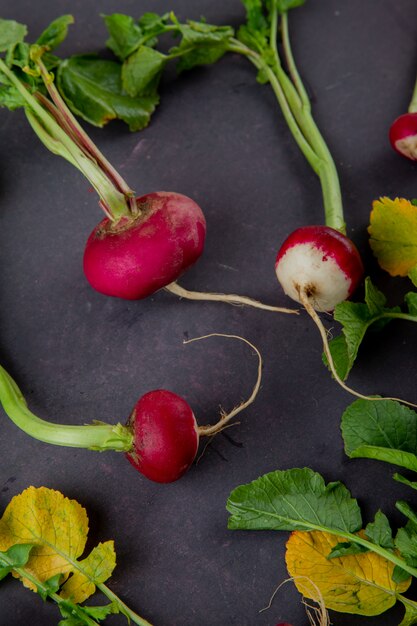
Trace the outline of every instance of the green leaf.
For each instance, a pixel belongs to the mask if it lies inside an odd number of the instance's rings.
[[[143,38],[142,30],[132,17],[124,14],[117,13],[110,15],[103,15],[104,20],[110,36],[106,43],[107,47],[112,50],[117,57],[123,61],[136,50]]]
[[[27,33],[27,29],[26,25],[21,24],[13,20],[0,19],[0,51],[2,52],[7,50],[10,46],[14,46],[18,43],[23,41]]]
[[[361,514],[357,503],[343,484],[336,482],[325,485],[323,477],[307,468],[271,472],[249,484],[237,487],[228,498],[227,509],[231,514],[227,527],[233,529],[248,529],[259,530],[263,529],[284,530],[339,530],[354,532],[361,528]]]
[[[394,549],[394,541],[390,524],[386,515],[379,510],[376,514],[374,522],[368,524],[365,529],[365,533],[367,537],[371,542],[384,548],[385,549],[390,550]]]
[[[55,49],[57,47],[63,42],[67,35],[68,31],[68,26],[74,23],[74,19],[72,15],[67,14],[55,19],[42,33],[36,43],[40,46],[44,46],[51,50]]]
[[[168,58],[163,54],[149,47],[142,45],[132,54],[128,58],[123,65],[121,73],[123,89],[132,97],[155,94],[160,77]]]
[[[412,315],[417,316],[417,293],[415,292],[410,292],[406,294],[405,298],[405,302],[406,302],[409,314]]]
[[[305,4],[306,0],[275,0],[277,7],[278,12],[280,13],[284,13],[290,10],[291,9],[301,6]]]
[[[365,282],[365,303],[356,303],[345,301],[335,306],[334,319],[342,324],[342,333],[345,343],[338,337],[331,340],[329,346],[334,359],[337,372],[342,379],[346,379],[357,357],[358,351],[368,329],[379,331],[389,323],[392,315],[401,312],[399,307],[387,308],[385,295],[376,288],[368,277]],[[323,360],[326,365],[328,360],[323,355]]]
[[[359,399],[347,407],[342,417],[342,433],[346,454],[352,458],[363,457],[381,460],[417,471],[417,414],[407,406],[393,400],[380,400],[376,401]]]
[[[327,558],[331,559],[336,558],[360,554],[368,551],[368,549],[358,544],[351,542],[340,542],[333,547]]]
[[[25,102],[23,98],[14,86],[10,85],[4,77],[0,73],[0,106],[6,108],[10,110],[14,110],[25,105]]]
[[[417,514],[407,502],[401,500],[396,502],[396,508],[414,524],[416,528],[416,533],[417,531]]]
[[[42,587],[38,586],[37,592],[45,602],[50,595],[55,593],[59,590],[60,584],[62,580],[62,574],[56,574],[49,579],[43,582]]]
[[[115,62],[101,59],[91,55],[79,55],[65,61],[60,66],[57,79],[59,88],[68,105],[73,112],[94,125],[101,127],[113,119],[120,119],[127,123],[131,131],[139,130],[147,126],[159,100],[158,95],[132,97],[123,92],[121,77],[121,66]]]
[[[407,563],[413,567],[417,567],[417,530],[415,524],[412,522],[408,522],[405,527],[398,530],[395,539],[395,546]]]
[[[401,475],[397,473],[396,472],[393,476],[394,480],[395,480],[410,487],[415,490],[417,490],[417,482],[415,481],[411,481]]]
[[[223,43],[217,43],[219,44],[203,45],[197,47],[186,54],[182,55],[177,65],[177,71],[179,72],[186,71],[198,66],[210,65],[213,64],[222,58],[227,51],[227,44]]]
[[[411,606],[411,605],[404,602],[405,608],[405,614],[403,619],[399,625],[400,626],[412,626],[416,624],[417,624],[417,606]],[[400,598],[402,597],[398,598],[403,602],[404,601]]]
[[[410,270],[409,268],[408,274],[407,274],[414,286],[417,286],[417,265],[414,265]]]
[[[395,566],[393,572],[392,579],[396,584],[400,584],[410,579],[410,575],[409,573],[399,566]]]
[[[0,580],[7,576],[14,569],[23,567],[29,561],[30,553],[35,544],[17,544],[12,546],[7,550],[3,552],[0,552]]]

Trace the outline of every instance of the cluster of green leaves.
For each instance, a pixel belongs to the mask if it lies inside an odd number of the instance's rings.
[[[401,626],[410,626],[417,623],[417,604],[402,595],[409,585],[412,577],[417,577],[417,515],[406,502],[398,502],[397,507],[408,519],[406,526],[393,533],[388,518],[379,510],[373,521],[362,528],[362,516],[358,503],[342,483],[333,482],[326,485],[322,476],[308,468],[271,472],[249,484],[238,487],[230,495],[227,505],[230,529],[253,530],[280,530],[293,531],[287,546],[287,564],[290,574],[295,577],[309,578],[320,591],[328,608],[346,612],[367,615],[381,614],[400,600],[406,608],[406,615]]]
[[[401,319],[417,323],[417,292],[409,292],[405,297],[406,310],[403,312],[399,306],[387,307],[385,295],[367,278],[365,282],[365,299],[363,303],[345,301],[337,305],[334,312],[334,319],[342,325],[342,333],[335,337],[329,342],[329,346],[337,372],[343,381],[347,378],[357,357],[360,346],[368,330],[373,331],[380,331],[393,319]],[[327,363],[326,356],[322,359]]]
[[[32,59],[33,49],[44,48],[43,61],[48,70],[54,70],[59,65],[59,58],[50,53],[67,37],[68,26],[73,23],[72,15],[63,15],[48,26],[39,37],[33,46],[26,42],[27,27],[13,20],[0,19],[0,52],[5,53],[5,61],[8,67],[12,69],[18,78],[23,81],[32,92],[40,91],[45,94],[45,89],[38,70],[35,66]],[[25,102],[19,92],[7,79],[4,74],[0,73],[0,105],[12,110],[24,106]]]
[[[159,101],[158,87],[163,72],[169,60],[176,60],[176,67],[179,72],[201,65],[212,64],[224,56],[234,32],[230,26],[216,26],[190,20],[183,24],[178,21],[174,13],[159,15],[155,13],[146,13],[136,20],[130,16],[118,13],[103,17],[109,33],[107,45],[117,57],[117,61],[104,60],[94,55],[78,55],[66,60],[59,66],[57,82],[62,94],[72,111],[94,125],[102,126],[115,116],[127,122],[132,131],[139,130],[148,124],[151,116]],[[166,53],[158,50],[159,37],[167,32],[176,38],[176,42]]]
[[[39,594],[44,600],[50,599],[56,602],[63,618],[58,626],[94,626],[111,614],[122,613],[130,620],[142,626],[151,626],[148,622],[135,614],[103,584],[112,574],[116,561],[113,541],[101,543],[93,549],[87,557],[80,559],[87,541],[88,521],[85,509],[76,501],[64,497],[60,492],[42,487],[38,488],[30,487],[12,499],[0,520],[0,580],[11,574],[22,581],[24,586]],[[105,606],[89,606],[82,604],[98,589],[111,600]]]

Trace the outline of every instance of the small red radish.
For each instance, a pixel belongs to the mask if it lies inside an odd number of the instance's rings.
[[[197,453],[199,442],[199,432],[196,420],[192,410],[185,400],[170,391],[162,390],[156,390],[147,393],[138,401],[129,419],[128,425],[131,429],[133,434],[133,449],[126,454],[127,458],[137,470],[151,480],[164,483],[173,482],[182,476],[192,464]]]
[[[179,479],[192,465],[198,450],[200,436],[212,436],[224,429],[232,418],[251,404],[255,399],[260,388],[262,371],[262,358],[256,347],[247,340],[239,336],[214,333],[206,336],[190,340],[186,343],[210,337],[223,337],[237,339],[247,344],[256,352],[258,359],[258,370],[256,382],[250,397],[227,414],[222,412],[219,420],[213,425],[198,426],[192,409],[185,400],[173,392],[162,389],[153,390],[143,395],[136,404],[126,425],[99,422],[89,425],[70,425],[54,424],[41,419],[29,411],[25,400],[17,385],[5,369],[0,366],[0,401],[6,413],[15,424],[29,435],[41,441],[55,445],[90,449],[99,451],[112,450],[125,453],[128,460],[138,471],[150,480],[161,483],[168,483]]]
[[[305,226],[296,230],[285,240],[278,253],[275,266],[277,277],[286,294],[295,300],[302,303],[304,298],[308,298],[315,309],[321,311],[332,311],[336,305],[349,297],[357,287],[363,276],[363,265],[358,251],[353,242],[338,230],[325,226]]]
[[[417,160],[417,113],[405,113],[396,119],[390,127],[389,136],[390,142],[393,148],[396,152],[409,159],[414,161]]]
[[[84,254],[84,273],[91,286],[101,293],[130,300],[144,298],[174,281],[199,258],[203,250],[206,230],[205,218],[199,206],[192,200],[184,195],[172,192],[155,192],[136,199],[137,206],[140,212],[138,217],[124,218],[115,223],[106,217],[92,232],[87,242]]]

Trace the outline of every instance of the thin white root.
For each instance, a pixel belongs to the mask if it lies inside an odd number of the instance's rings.
[[[362,394],[347,385],[340,377],[338,373],[331,353],[326,329],[317,313],[306,294],[300,291],[300,300],[307,312],[313,320],[319,331],[322,339],[323,349],[332,374],[337,383],[346,391],[352,395],[359,398],[373,401],[392,400],[417,409],[417,404],[398,398],[392,397],[375,397]]]
[[[181,286],[177,282],[173,282],[165,287],[165,290],[182,298],[200,301],[218,301],[227,303],[232,305],[239,306],[245,305],[269,311],[292,314],[299,314],[299,310],[285,308],[264,304],[254,299],[244,296],[229,294],[202,292],[188,290]]]
[[[244,338],[237,335],[224,334],[218,333],[212,333],[203,336],[190,339],[183,342],[185,344],[213,337],[222,337],[236,339],[244,342],[254,350],[258,358],[258,370],[256,382],[250,397],[245,401],[236,407],[229,413],[225,413],[221,410],[221,416],[219,421],[215,425],[200,426],[198,429],[199,434],[205,436],[210,436],[216,434],[225,428],[226,424],[234,417],[253,403],[259,391],[261,383],[263,362],[262,357],[258,349],[251,342]]]
[[[329,615],[326,609],[323,597],[319,588],[312,580],[305,576],[296,576],[282,581],[274,591],[267,606],[260,610],[259,613],[263,612],[271,608],[276,595],[283,585],[289,582],[292,582],[304,580],[311,586],[309,589],[305,588],[302,590],[298,589],[303,595],[302,603],[306,608],[306,612],[311,626],[330,626],[331,622],[330,621]],[[309,598],[319,606],[313,606],[306,602],[305,597]]]

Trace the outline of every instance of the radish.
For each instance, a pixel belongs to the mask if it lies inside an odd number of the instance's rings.
[[[316,310],[329,311],[352,294],[363,276],[363,265],[355,245],[347,238],[339,179],[333,158],[312,116],[310,100],[297,69],[291,48],[288,24],[288,9],[300,3],[272,3],[267,16],[270,24],[269,37],[262,31],[265,50],[262,56],[252,41],[257,41],[252,34],[252,39],[244,36],[243,40],[234,40],[229,49],[245,56],[258,69],[263,82],[269,82],[272,88],[294,138],[321,183],[325,217],[325,225],[300,227],[288,237],[278,252],[275,269],[278,279],[287,295],[304,305],[307,310],[311,307]],[[280,54],[277,41],[279,28],[283,50],[283,60]],[[252,32],[255,27],[248,11],[248,20]],[[282,67],[284,59],[287,71]]]
[[[219,420],[213,425],[198,426],[193,411],[185,400],[171,391],[159,389],[148,392],[140,398],[132,410],[126,425],[98,422],[88,425],[60,425],[48,422],[31,413],[18,386],[5,369],[0,366],[0,401],[6,413],[15,424],[30,436],[49,444],[90,449],[99,451],[110,450],[124,452],[130,463],[143,475],[154,482],[165,483],[176,481],[191,467],[197,453],[200,436],[213,436],[225,428],[234,417],[254,401],[260,388],[262,371],[262,358],[257,348],[247,340],[238,336],[214,333],[187,341],[187,343],[210,337],[223,337],[237,339],[249,345],[258,356],[258,370],[256,382],[249,398],[228,413],[222,412]]]
[[[338,230],[325,226],[305,226],[296,230],[285,240],[278,253],[276,263],[276,271],[277,277],[285,292],[291,298],[304,304],[306,299],[310,301],[316,310],[325,311],[333,310],[336,305],[349,297],[357,287],[363,276],[363,265],[358,251],[353,242]]]
[[[33,96],[21,81],[0,58],[0,71],[17,90],[25,103],[26,116],[36,134],[49,150],[65,158],[82,172],[97,192],[100,199],[100,205],[106,216],[94,229],[86,244],[83,263],[85,276],[92,287],[103,294],[130,300],[142,299],[163,288],[182,297],[200,300],[214,300],[237,304],[244,304],[271,311],[292,313],[296,311],[264,304],[247,297],[231,294],[205,294],[201,292],[189,292],[175,282],[199,257],[203,252],[206,230],[206,222],[201,209],[193,200],[181,194],[172,192],[155,192],[136,198],[134,192],[94,144],[66,106],[42,60],[45,47],[34,45],[31,49],[31,59],[37,70],[27,69],[32,73],[38,70],[50,99],[38,90]]]
[[[389,138],[391,145],[396,152],[413,161],[417,160],[417,81],[416,81],[411,101],[408,108],[408,112],[401,115],[395,119],[390,128],[389,133]]]

